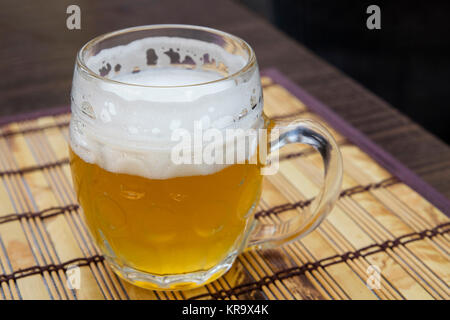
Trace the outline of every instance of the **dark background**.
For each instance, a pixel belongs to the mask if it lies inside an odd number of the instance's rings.
[[[360,83],[450,145],[450,111],[449,107],[450,93],[449,83],[450,61],[449,49],[450,45],[450,1],[355,1],[341,0],[337,1],[321,0],[238,0],[244,5],[263,16],[280,29],[303,44],[324,59]],[[381,10],[381,30],[368,30],[366,26],[366,8],[371,4],[377,4]]]

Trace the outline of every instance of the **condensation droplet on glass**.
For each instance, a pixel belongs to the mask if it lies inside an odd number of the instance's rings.
[[[78,120],[74,120],[73,123],[74,128],[75,132],[76,132],[81,135],[84,135],[84,131],[86,126],[82,121]]]

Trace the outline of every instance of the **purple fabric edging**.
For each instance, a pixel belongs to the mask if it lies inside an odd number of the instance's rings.
[[[443,212],[450,217],[450,200],[444,196],[389,154],[348,123],[335,113],[328,107],[316,99],[290,80],[275,68],[262,70],[261,74],[270,77],[274,82],[279,84],[284,87],[303,102],[311,110],[323,118],[334,128],[369,155],[386,169],[406,184],[415,190]],[[34,112],[8,116],[0,118],[0,126],[12,122],[30,120],[45,116],[57,115],[70,112],[70,107],[65,106],[48,109],[40,110]]]
[[[59,106],[61,107],[57,107],[51,108],[38,110],[36,111],[18,114],[5,116],[4,117],[0,117],[0,126],[5,125],[9,123],[30,120],[35,119],[40,117],[58,115],[70,112],[70,107],[68,106]]]
[[[436,190],[391,155],[377,145],[361,132],[357,130],[328,107],[309,94],[285,76],[275,68],[262,70],[261,74],[269,77],[276,83],[284,87],[301,101],[312,111],[320,116],[335,129],[356,145],[362,150],[368,154],[382,166],[403,182],[420,194],[449,217],[450,217],[450,200]]]

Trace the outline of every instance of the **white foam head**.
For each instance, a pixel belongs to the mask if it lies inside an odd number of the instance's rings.
[[[203,129],[214,128],[221,130],[232,128],[258,128],[262,126],[262,95],[258,70],[256,66],[244,74],[237,77],[225,77],[235,73],[246,65],[247,59],[241,55],[232,54],[217,44],[203,42],[198,40],[170,37],[153,37],[134,41],[126,45],[105,49],[90,57],[85,58],[87,68],[110,80],[101,79],[78,67],[75,71],[72,90],[71,148],[85,161],[96,164],[109,171],[137,175],[154,179],[165,179],[173,177],[210,174],[222,169],[225,165],[175,165],[170,158],[172,147],[177,143],[171,140],[172,131],[181,128],[193,132],[195,122],[201,121]]]

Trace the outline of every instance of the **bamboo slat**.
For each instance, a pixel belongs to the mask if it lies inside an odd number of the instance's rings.
[[[340,145],[344,159],[344,174],[343,189],[335,207],[320,227],[306,237],[279,248],[247,251],[239,256],[231,270],[221,278],[203,287],[191,290],[174,292],[152,291],[136,287],[122,280],[113,273],[92,240],[84,221],[82,210],[78,205],[72,188],[67,146],[69,114],[53,115],[0,126],[0,299],[256,299],[450,299],[449,218],[420,194],[394,176],[396,172],[389,172],[324,120],[284,87],[267,77],[263,77],[265,112],[269,117],[288,120],[299,118],[320,120],[330,130]],[[322,182],[322,165],[320,157],[311,147],[291,145],[280,152],[280,168],[277,175],[265,177],[262,199],[256,211],[256,217],[266,223],[277,224],[297,215],[302,215],[318,192]],[[380,269],[379,288],[370,288],[367,284],[370,274],[368,270],[375,265]],[[81,280],[79,288],[70,287],[70,271],[78,265]]]

